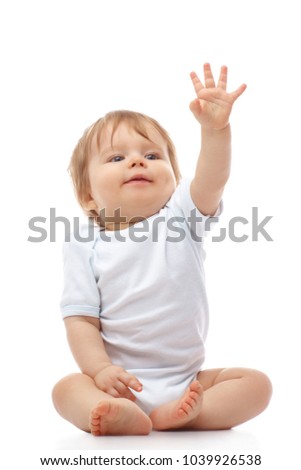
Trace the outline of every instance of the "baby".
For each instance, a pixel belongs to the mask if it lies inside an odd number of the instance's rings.
[[[152,429],[161,430],[181,429],[208,430],[228,429],[255,417],[267,407],[272,393],[271,383],[264,373],[251,369],[229,368],[203,370],[204,346],[208,328],[208,306],[205,288],[203,238],[220,212],[222,193],[229,176],[231,151],[229,118],[233,103],[244,92],[246,84],[231,93],[227,93],[227,68],[223,66],[216,86],[209,64],[204,64],[204,84],[193,71],[191,77],[197,97],[189,106],[201,127],[202,144],[194,178],[181,180],[173,143],[164,129],[153,119],[142,114],[128,111],[111,112],[87,129],[74,151],[70,165],[70,170],[78,200],[85,212],[97,224],[84,235],[74,237],[64,245],[64,265],[65,281],[61,307],[70,347],[81,372],[63,378],[53,389],[53,400],[58,413],[77,427],[94,435],[147,435]]]

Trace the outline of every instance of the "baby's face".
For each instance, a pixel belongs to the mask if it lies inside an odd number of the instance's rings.
[[[117,215],[119,209],[121,217],[127,217],[122,223],[118,225],[118,216],[111,222],[106,224],[106,229],[124,228],[128,226],[131,219],[136,218],[147,218],[158,212],[167,202],[176,188],[176,181],[170,161],[166,142],[156,129],[150,126],[146,128],[150,140],[146,139],[128,126],[122,123],[115,131],[111,147],[111,139],[112,131],[110,127],[103,131],[100,149],[94,144],[88,170],[91,191],[88,209],[95,209],[98,213],[104,209],[106,220]]]

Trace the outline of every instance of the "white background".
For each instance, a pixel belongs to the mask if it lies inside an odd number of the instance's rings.
[[[174,448],[212,448],[219,450],[253,448],[261,450],[270,459],[280,459],[284,463],[297,456],[294,425],[300,421],[299,374],[300,344],[300,243],[299,190],[300,130],[300,23],[297,3],[292,0],[271,2],[235,0],[133,1],[12,1],[0,5],[1,89],[1,250],[2,290],[1,357],[3,409],[2,428],[6,468],[15,468],[16,464],[8,457],[22,458],[27,468],[39,468],[38,456],[54,455],[58,449],[136,448]],[[50,395],[52,386],[59,378],[77,369],[68,348],[58,306],[62,287],[61,247],[64,234],[62,224],[57,223],[56,242],[30,243],[29,219],[38,215],[47,219],[44,225],[49,234],[49,211],[52,206],[57,214],[71,219],[83,215],[75,200],[66,169],[74,146],[85,128],[109,110],[123,108],[141,111],[154,117],[168,130],[177,148],[182,174],[188,176],[193,174],[200,144],[198,125],[189,110],[189,102],[195,97],[188,73],[195,69],[202,77],[202,63],[210,61],[216,76],[222,63],[228,65],[230,92],[244,82],[249,86],[235,105],[231,120],[233,135],[233,170],[224,197],[225,211],[220,224],[225,227],[233,216],[247,217],[250,225],[237,227],[237,235],[248,234],[250,239],[243,243],[225,242],[207,244],[207,279],[211,310],[211,326],[208,340],[206,367],[248,366],[263,370],[272,378],[274,394],[270,407],[263,415],[227,434],[205,433],[190,441],[182,434],[161,435],[161,447],[155,437],[96,441],[92,436],[84,435],[57,416],[52,406]],[[260,221],[269,214],[274,218],[265,226],[274,241],[269,243],[260,235],[257,243],[251,240],[251,207],[258,207]],[[298,468],[297,462],[286,468]]]

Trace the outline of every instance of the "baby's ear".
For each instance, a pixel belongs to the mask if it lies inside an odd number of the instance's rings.
[[[84,208],[87,210],[98,210],[98,208],[93,198],[89,195],[89,197],[87,199],[84,204]]]

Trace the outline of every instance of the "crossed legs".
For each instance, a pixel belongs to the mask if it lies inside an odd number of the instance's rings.
[[[216,369],[201,371],[182,396],[178,399],[158,407],[148,416],[132,401],[122,398],[114,398],[98,389],[91,378],[83,374],[73,374],[61,380],[53,389],[53,402],[59,414],[79,428],[95,435],[128,435],[149,434],[152,429],[160,430],[179,429],[211,430],[226,429],[236,426],[260,414],[268,405],[272,392],[272,387],[268,378],[262,373],[252,369],[236,368],[229,369]]]

